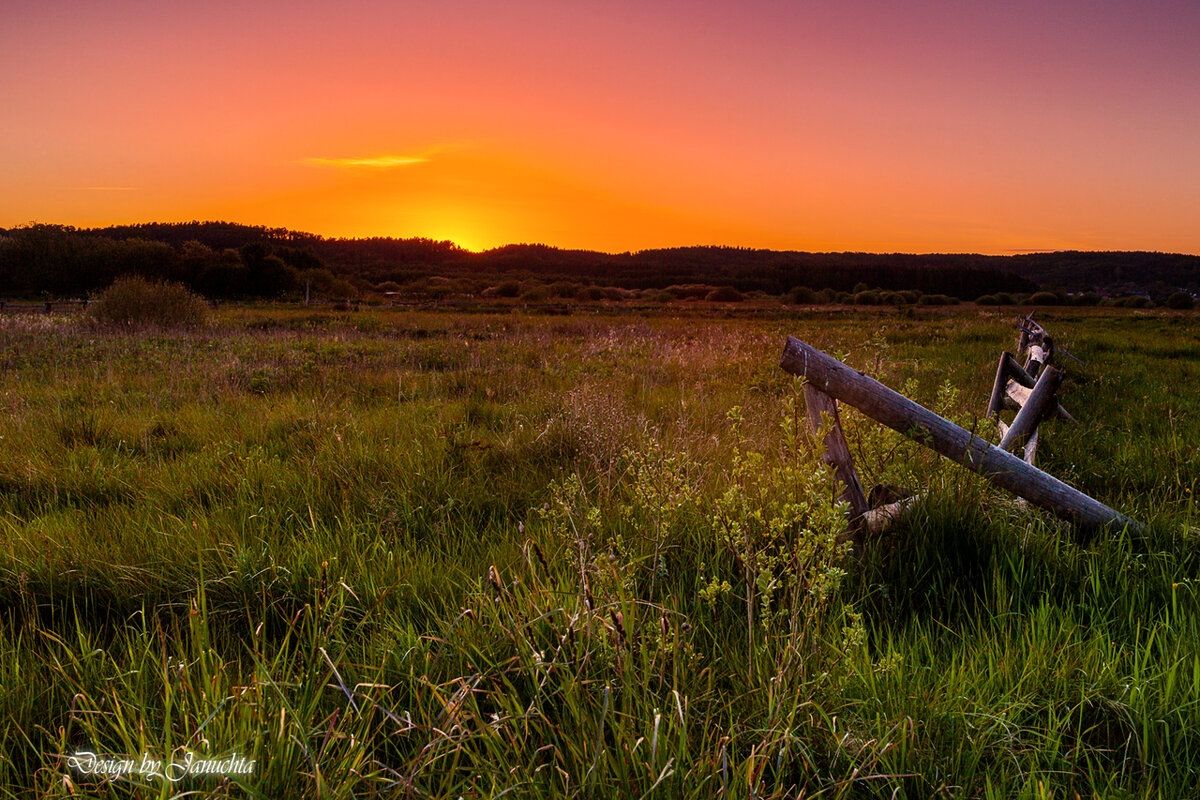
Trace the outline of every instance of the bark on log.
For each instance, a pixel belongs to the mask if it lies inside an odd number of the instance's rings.
[[[1023,455],[1026,463],[1033,466],[1039,438],[1039,429],[1035,428],[1029,439],[1025,445]]]
[[[874,508],[865,513],[862,518],[862,524],[865,530],[873,535],[877,535],[887,530],[895,520],[905,514],[923,498],[925,493],[923,492],[916,495],[888,504]]]
[[[1004,405],[1005,390],[1009,382],[1010,362],[1015,366],[1015,361],[1009,353],[1003,352],[998,363],[992,391],[987,409],[986,416],[997,418]]]
[[[1047,365],[1011,425],[999,444],[1000,449],[1010,452],[1023,445],[1055,402],[1055,394],[1063,379],[1063,373],[1054,367]]]
[[[824,460],[833,467],[837,476],[843,487],[841,497],[849,506],[852,523],[869,509],[863,488],[853,464],[853,459],[842,431],[836,400],[810,384],[804,387],[804,392],[808,418],[814,435],[819,435],[823,430]]]
[[[1005,395],[1014,402],[1015,407],[1019,409],[1027,401],[1028,391],[1035,386],[1037,380],[1030,376],[1013,358],[1010,373],[1012,378],[1005,388]],[[1064,420],[1074,423],[1076,419],[1056,400],[1052,413]]]
[[[997,485],[1083,527],[1121,528],[1126,526],[1139,527],[1138,523],[1009,453],[1005,452],[815,348],[789,336],[779,365],[786,371],[804,378],[817,389],[855,407],[871,418],[920,442],[985,477]]]
[[[1025,366],[1025,370],[1030,374],[1036,377],[1040,374],[1042,368],[1046,361],[1043,348],[1038,344],[1031,344],[1028,348],[1028,357]]]
[[[1029,397],[1032,392],[1032,387],[1028,388],[1011,380],[1007,385],[1005,392],[1008,398],[1011,398],[1017,410],[1027,404]]]

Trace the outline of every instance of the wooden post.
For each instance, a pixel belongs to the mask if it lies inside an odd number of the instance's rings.
[[[992,391],[985,416],[998,418],[1000,412],[1003,408],[1005,389],[1009,380],[1009,371],[1008,362],[1011,358],[1009,353],[1003,352],[998,363]]]
[[[1039,429],[1035,428],[1029,438],[1024,448],[1024,460],[1028,465],[1033,465],[1036,453],[1039,437]]]
[[[1000,449],[1010,452],[1023,445],[1036,428],[1041,420],[1052,407],[1057,390],[1063,379],[1063,373],[1052,366],[1047,366],[1043,372],[1006,433],[999,444]]]
[[[807,414],[814,436],[824,431],[824,450],[823,458],[834,470],[843,487],[840,498],[849,504],[851,525],[868,510],[868,504],[859,478],[853,465],[853,459],[841,428],[836,400],[810,385],[805,385],[804,390]]]
[[[1005,389],[1005,395],[1013,400],[1018,408],[1024,405],[1027,401],[1029,392],[1036,384],[1036,379],[1027,372],[1010,355],[1009,366],[1009,374],[1011,378]],[[1075,418],[1056,400],[1053,409],[1053,413],[1064,420],[1071,422],[1076,422]]]
[[[815,348],[789,336],[779,365],[786,371],[804,378],[815,388],[853,406],[871,418],[920,442],[983,476],[1002,488],[1081,526],[1111,528],[1140,527],[1136,522],[1011,454],[1000,449]]]

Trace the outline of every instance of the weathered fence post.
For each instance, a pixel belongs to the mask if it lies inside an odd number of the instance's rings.
[[[869,506],[859,478],[853,464],[853,459],[842,431],[836,400],[813,386],[805,384],[804,393],[808,419],[815,436],[824,431],[823,443],[825,448],[823,458],[834,470],[843,487],[841,497],[849,506],[852,531],[857,527],[857,520],[868,511]]]
[[[999,444],[1000,449],[1010,452],[1023,445],[1035,431],[1039,423],[1055,402],[1055,394],[1063,378],[1063,373],[1054,367],[1047,365],[1039,377],[1035,386],[1022,406],[1013,422],[1003,436]]]
[[[1081,526],[1106,528],[1139,527],[1138,523],[1013,455],[1000,449],[815,348],[789,336],[779,365],[786,371],[803,378],[816,389],[853,406],[869,417],[927,446],[978,473],[1002,488]]]

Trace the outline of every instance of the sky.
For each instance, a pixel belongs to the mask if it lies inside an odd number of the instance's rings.
[[[449,239],[473,251],[521,241],[613,252],[706,244],[818,251],[1009,253],[1061,249],[1200,251],[1200,2],[1056,1],[776,2],[507,0],[178,2],[174,0],[5,0],[0,35],[0,228],[38,222],[88,226],[156,221],[223,220],[344,237],[386,236]]]

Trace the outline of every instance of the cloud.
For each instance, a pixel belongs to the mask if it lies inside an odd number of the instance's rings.
[[[73,190],[82,191],[135,191],[139,189],[139,187],[124,186],[80,186],[76,187],[69,187]]]
[[[428,162],[429,158],[422,156],[382,155],[381,156],[334,158],[313,157],[304,159],[304,163],[317,166],[325,166],[355,168],[359,167],[372,168],[388,168],[406,166]]]

